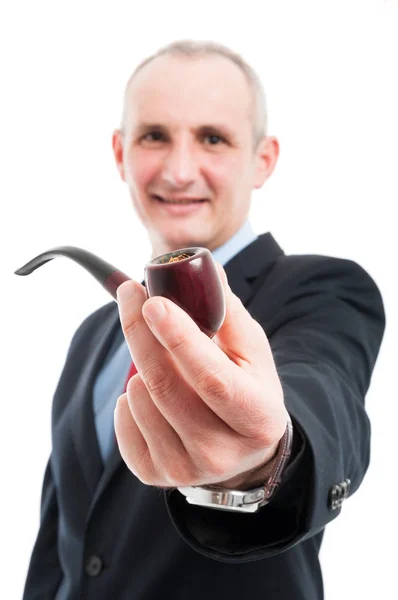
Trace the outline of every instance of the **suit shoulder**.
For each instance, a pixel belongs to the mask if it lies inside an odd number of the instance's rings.
[[[100,307],[87,316],[82,322],[78,328],[88,326],[92,324],[97,324],[95,323],[100,322],[105,318],[106,318],[111,314],[113,314],[116,307],[116,302],[112,301]]]
[[[70,349],[80,343],[84,340],[94,335],[100,326],[106,323],[110,319],[114,318],[115,310],[117,310],[116,302],[112,301],[102,306],[94,311],[85,318],[78,327],[75,332],[70,343]]]
[[[385,324],[386,318],[384,302],[380,289],[374,279],[364,267],[354,260],[324,255],[313,255],[283,254],[276,260],[273,270],[263,282],[263,286],[269,294],[274,293],[279,299],[280,304],[288,303],[305,298],[323,297],[327,301],[334,299],[342,299],[352,305],[354,304],[374,313]]]
[[[308,281],[313,279],[325,282],[334,280],[338,280],[349,285],[350,281],[357,285],[361,284],[379,291],[379,289],[374,279],[366,269],[357,262],[351,259],[337,257],[325,255],[311,254],[284,254],[277,258],[277,268],[281,277],[292,278],[298,282],[301,280]]]

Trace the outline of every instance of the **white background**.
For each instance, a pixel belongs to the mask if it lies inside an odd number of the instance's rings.
[[[127,190],[118,178],[111,151],[111,133],[119,122],[124,84],[137,63],[164,44],[180,38],[211,39],[228,45],[250,62],[264,82],[268,100],[270,134],[278,136],[282,150],[276,170],[263,189],[254,192],[251,221],[256,233],[271,231],[286,253],[316,253],[354,259],[370,272],[382,291],[389,323],[366,402],[373,425],[372,462],[361,489],[344,504],[341,516],[328,527],[321,553],[327,600],[392,598],[396,592],[395,582],[397,526],[397,413],[396,374],[398,315],[396,228],[398,136],[397,106],[398,10],[394,0],[377,1],[259,2],[211,2],[43,1],[4,1],[0,13],[1,97],[0,123],[1,273],[1,491],[0,598],[7,600],[21,599],[28,563],[39,524],[39,504],[43,473],[50,449],[50,415],[52,398],[73,332],[85,317],[110,299],[102,288],[74,262],[59,257],[27,278],[14,276],[13,271],[40,252],[59,245],[77,245],[94,252],[139,280],[150,252],[148,241],[131,208]]]

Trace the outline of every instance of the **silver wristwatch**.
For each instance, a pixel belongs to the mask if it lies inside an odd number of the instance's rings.
[[[272,472],[263,486],[244,491],[232,490],[215,485],[195,486],[189,486],[176,488],[185,496],[188,503],[194,505],[207,507],[218,510],[230,511],[248,513],[254,513],[269,502],[274,495],[280,484],[284,470],[291,454],[293,437],[293,427],[290,417],[288,416],[287,426],[284,434],[280,441]]]

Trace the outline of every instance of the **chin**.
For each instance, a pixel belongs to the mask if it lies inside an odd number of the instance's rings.
[[[166,245],[171,249],[175,250],[176,249],[190,247],[207,247],[207,236],[202,235],[198,231],[195,235],[190,232],[182,232],[177,234],[177,233],[167,236],[166,234],[164,237],[164,245]]]

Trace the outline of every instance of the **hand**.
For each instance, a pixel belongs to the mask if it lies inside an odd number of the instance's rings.
[[[147,299],[145,288],[137,282],[130,281],[122,284],[117,291],[120,318],[126,341],[138,372],[129,381],[125,393],[119,396],[114,415],[116,435],[121,455],[129,469],[145,484],[164,488],[213,484],[246,489],[256,480],[263,481],[287,424],[287,415],[281,386],[267,338],[259,323],[254,320],[230,288],[223,267],[216,263],[222,279],[226,300],[226,318],[219,332],[211,339],[203,333],[185,311],[166,298],[158,297]]]

